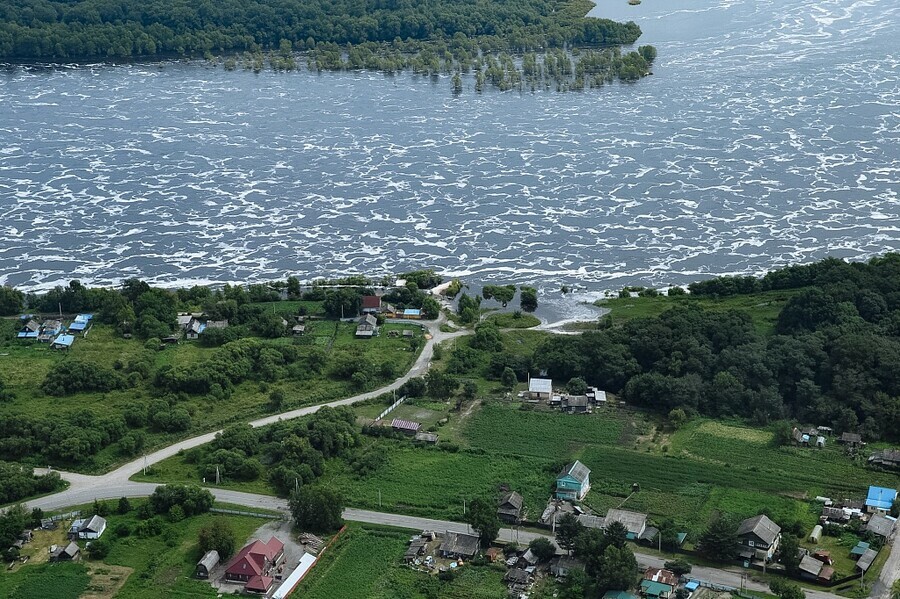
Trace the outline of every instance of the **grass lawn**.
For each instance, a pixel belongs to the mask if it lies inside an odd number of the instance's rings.
[[[630,298],[617,298],[601,299],[594,302],[596,306],[608,309],[614,323],[621,322],[637,318],[654,317],[673,307],[680,305],[695,305],[711,311],[739,310],[746,311],[751,317],[758,332],[765,334],[773,333],[779,312],[791,297],[799,293],[799,289],[771,291],[748,295],[738,295],[719,298],[703,297],[687,295],[670,297],[666,296]]]
[[[537,326],[542,322],[532,314],[522,313],[508,312],[501,313],[492,313],[485,317],[484,321],[493,323],[502,329],[525,329]]]
[[[411,531],[350,524],[323,556],[297,588],[296,596],[311,599],[342,599],[348,597],[363,597],[371,599],[501,599],[506,597],[506,588],[502,581],[503,571],[492,567],[467,565],[460,569],[454,580],[447,582],[438,580],[436,576],[412,570],[403,565],[402,559]]]
[[[250,303],[251,306],[264,308],[268,311],[272,311],[286,317],[291,322],[293,317],[298,314],[301,308],[306,309],[306,316],[324,316],[325,312],[323,307],[324,301],[285,300],[274,302]]]

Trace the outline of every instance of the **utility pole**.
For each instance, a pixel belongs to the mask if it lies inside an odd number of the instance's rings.
[[[379,488],[378,491],[378,505],[380,509],[382,506],[381,494],[381,490]]]
[[[220,471],[218,465],[216,468],[216,479],[215,484],[218,485],[220,484]]]
[[[146,454],[144,454],[143,467],[143,475],[147,476],[146,475],[147,471],[147,458]]]

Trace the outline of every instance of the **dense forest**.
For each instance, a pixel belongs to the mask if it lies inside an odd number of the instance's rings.
[[[592,5],[586,0],[435,0],[420,3],[347,0],[281,0],[273,4],[252,0],[230,0],[219,3],[122,0],[114,3],[102,0],[16,0],[0,5],[0,59],[25,60],[121,59],[164,56],[202,56],[222,64],[227,71],[239,68],[259,72],[268,66],[276,71],[290,71],[305,67],[312,71],[375,70],[390,74],[405,71],[436,78],[442,73],[450,75],[454,93],[464,91],[463,76],[471,72],[476,93],[490,87],[501,90],[576,90],[598,87],[615,80],[634,81],[648,75],[657,50],[649,45],[623,54],[618,46],[635,42],[642,33],[636,24],[584,17]],[[230,54],[217,60],[213,55]]]
[[[401,40],[428,41],[455,38],[478,38],[484,46],[496,50],[522,51],[571,46],[632,43],[641,35],[638,25],[584,17],[592,5],[585,0],[430,0],[422,3],[405,0],[278,0],[270,3],[257,0],[188,1],[184,0],[13,0],[0,4],[0,58],[31,59],[123,58],[140,56],[183,55],[284,48],[312,50],[319,44],[356,45],[368,42],[392,43]]]
[[[889,254],[860,264],[833,259],[774,271],[762,277],[721,278],[693,284],[689,288],[693,294],[719,297],[777,289],[798,290],[780,311],[774,335],[757,333],[748,314],[740,311],[707,311],[694,306],[673,308],[657,318],[637,319],[578,336],[548,338],[535,354],[530,369],[547,369],[552,377],[565,381],[575,376],[613,392],[633,404],[665,412],[676,409],[718,417],[745,417],[762,424],[786,418],[813,424],[834,426],[836,432],[859,431],[867,440],[900,440],[900,299],[900,254]]]

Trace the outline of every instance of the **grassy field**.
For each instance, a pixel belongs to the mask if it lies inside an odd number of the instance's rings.
[[[11,320],[0,322],[0,373],[8,389],[16,394],[13,401],[0,403],[0,413],[28,415],[38,417],[84,410],[102,410],[108,413],[120,413],[133,403],[152,399],[154,391],[148,381],[134,388],[103,393],[78,393],[62,397],[52,397],[43,393],[40,386],[48,371],[64,360],[79,359],[110,367],[119,359],[126,361],[144,351],[142,341],[121,339],[110,326],[94,325],[87,338],[78,338],[69,352],[52,351],[46,344],[24,343],[12,338]],[[224,401],[203,395],[186,396],[181,404],[192,416],[191,429],[183,434],[170,434],[144,429],[146,450],[165,445],[179,438],[218,428],[227,424],[272,412],[268,393],[280,388],[285,398],[280,411],[346,397],[360,391],[348,381],[329,376],[327,364],[322,374],[311,373],[301,382],[285,379],[264,383],[251,379],[237,385],[231,397]],[[421,336],[420,326],[385,324],[379,337],[366,340],[354,339],[355,324],[332,321],[311,321],[308,326],[310,342],[303,346],[310,351],[327,349],[330,361],[340,354],[373,362],[379,367],[388,362],[396,376],[406,372],[416,357],[408,338],[388,336],[388,332],[410,328]],[[154,369],[170,364],[191,365],[199,368],[217,350],[202,347],[196,342],[183,342],[153,353]],[[71,469],[93,472],[105,471],[126,459],[114,444],[102,450],[91,460],[79,465],[53,464]],[[265,342],[277,345],[294,343],[293,339],[286,337]],[[372,382],[372,386],[394,380],[392,376]]]
[[[609,309],[614,323],[621,322],[637,318],[654,317],[673,307],[681,305],[695,305],[711,311],[739,310],[747,312],[751,316],[758,332],[770,335],[774,330],[779,312],[790,298],[801,290],[778,290],[748,295],[738,295],[721,298],[702,297],[688,295],[627,298],[611,298],[597,300],[594,304],[599,307]]]
[[[491,313],[484,318],[484,321],[493,323],[502,329],[525,329],[537,326],[541,323],[540,319],[531,314],[523,313],[518,313],[518,317],[515,312],[504,312],[502,313]]]
[[[11,572],[0,572],[0,596],[12,599],[75,599],[79,597],[107,597],[114,593],[119,599],[167,599],[171,597],[217,597],[210,585],[191,578],[199,555],[197,536],[200,528],[214,518],[226,518],[234,531],[238,549],[265,520],[258,518],[205,514],[173,523],[165,522],[161,534],[146,538],[139,537],[134,531],[139,522],[134,511],[124,515],[113,513],[107,516],[108,528],[103,538],[111,543],[110,553],[101,561],[84,557],[82,563],[44,563],[50,542],[59,543],[65,536],[65,527],[61,527],[25,546],[35,558]],[[127,536],[118,536],[118,528],[124,524],[133,532]],[[131,506],[135,507],[142,502],[134,499]]]
[[[347,597],[363,597],[371,599],[502,599],[506,597],[506,588],[502,581],[503,571],[490,567],[464,566],[451,582],[439,581],[436,576],[414,571],[404,566],[401,560],[411,531],[370,527],[366,525],[350,525],[327,551],[295,591],[296,596],[311,599],[343,599]]]

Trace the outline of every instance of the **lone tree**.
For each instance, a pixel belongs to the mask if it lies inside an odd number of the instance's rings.
[[[539,537],[532,540],[529,544],[529,548],[540,563],[548,562],[555,555],[556,548],[550,540],[544,537]]]
[[[604,531],[605,544],[608,546],[613,546],[620,549],[626,546],[628,531],[624,524],[615,520],[607,526]]]
[[[335,531],[343,526],[342,518],[343,502],[339,495],[332,490],[320,487],[304,486],[292,493],[289,502],[291,513],[297,527],[305,531],[325,533]]]
[[[799,586],[780,579],[774,579],[769,585],[772,592],[781,599],[805,599],[805,592]]]
[[[713,560],[725,562],[733,559],[736,553],[738,539],[735,525],[730,519],[720,515],[713,520],[701,536],[698,543],[698,550],[703,556]]]
[[[220,517],[216,517],[202,527],[199,532],[198,537],[198,543],[200,551],[204,554],[211,550],[217,551],[221,559],[225,559],[231,556],[234,551],[236,541],[234,532],[228,520]]]
[[[785,534],[782,537],[779,547],[779,560],[784,566],[787,573],[793,575],[799,572],[799,567],[801,559],[799,555],[800,546],[799,541],[796,536]]]
[[[575,547],[576,542],[584,527],[573,514],[567,512],[557,521],[556,528],[556,540],[558,545],[565,550],[570,551]]]
[[[501,375],[501,383],[504,388],[510,390],[514,388],[517,383],[517,377],[515,372],[512,368],[507,366],[504,369]]]
[[[478,534],[481,542],[482,546],[487,547],[496,539],[501,527],[501,523],[497,514],[495,506],[491,503],[479,498],[476,498],[470,502],[466,520]]]
[[[608,545],[599,560],[599,573],[596,579],[597,585],[602,591],[613,590],[627,590],[634,586],[638,564],[632,551],[627,547],[619,548],[613,545]]]

